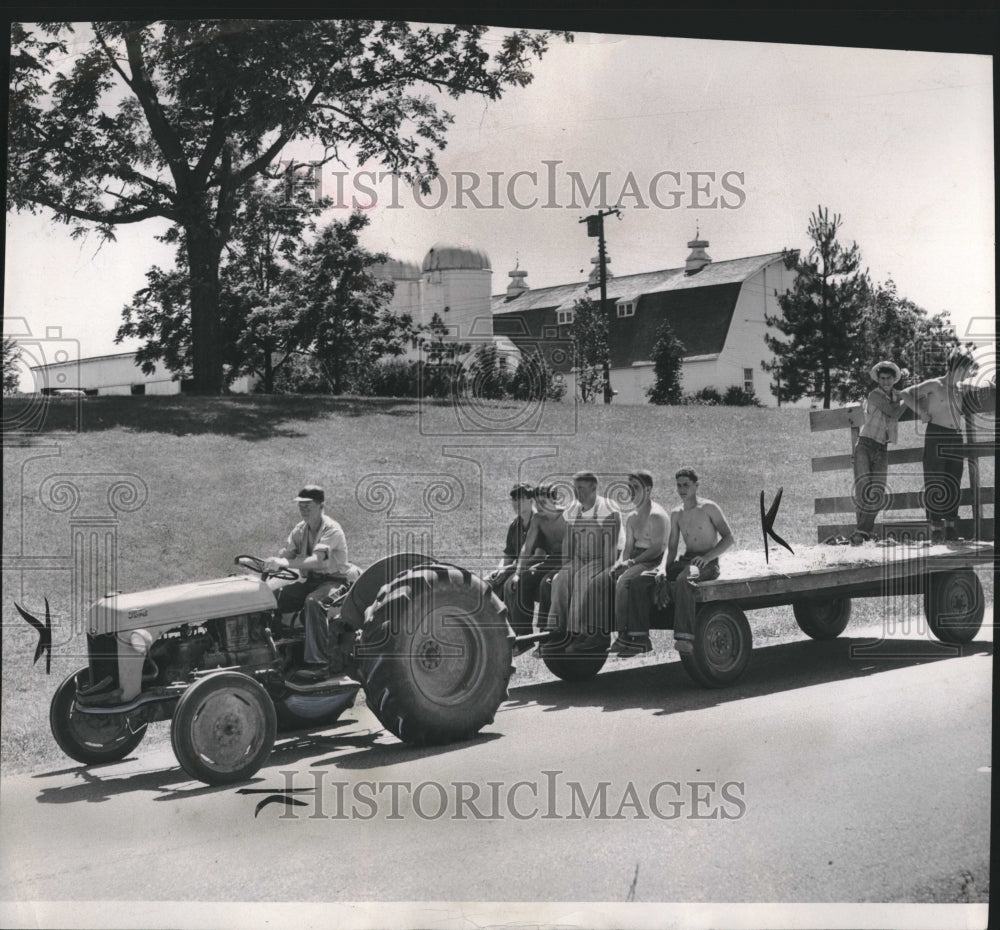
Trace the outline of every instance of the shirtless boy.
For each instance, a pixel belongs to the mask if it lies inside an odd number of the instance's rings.
[[[657,572],[657,588],[666,581],[671,600],[675,603],[674,633],[676,649],[680,652],[689,652],[693,647],[695,604],[693,589],[686,582],[692,575],[692,568],[697,569],[697,581],[709,581],[720,577],[718,558],[735,544],[732,533],[724,514],[715,502],[698,496],[698,477],[693,468],[687,467],[678,470],[675,475],[677,491],[682,503],[671,512],[668,545]],[[685,554],[678,559],[677,553],[680,536],[685,542]]]
[[[661,561],[670,527],[670,519],[665,509],[652,500],[653,477],[647,470],[638,470],[628,475],[628,483],[635,508],[628,514],[625,525],[626,539],[622,555],[609,572],[612,579],[616,579],[614,588],[615,622],[618,634],[611,653],[624,657],[641,654],[652,649],[649,635],[651,595],[655,580],[651,573]]]
[[[960,426],[962,407],[962,381],[972,374],[976,366],[974,359],[965,352],[957,351],[949,357],[946,375],[927,380],[899,392],[901,399],[926,422],[923,458],[924,486],[924,505],[933,533],[947,539],[956,538],[961,482],[964,462],[963,451],[963,435]]]

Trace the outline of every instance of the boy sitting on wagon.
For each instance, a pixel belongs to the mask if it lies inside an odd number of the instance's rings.
[[[720,576],[719,557],[734,545],[734,538],[725,516],[716,502],[698,496],[698,476],[692,467],[683,467],[676,472],[676,487],[682,503],[671,512],[670,533],[666,551],[657,571],[656,602],[660,607],[671,602],[675,604],[674,625],[675,646],[679,652],[690,652],[693,648],[695,612],[696,608],[695,591],[687,580],[711,581]],[[678,544],[682,536],[685,544],[685,554],[677,558]]]

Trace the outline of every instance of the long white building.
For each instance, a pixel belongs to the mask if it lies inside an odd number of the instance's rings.
[[[35,392],[46,394],[83,391],[87,394],[106,395],[167,395],[181,393],[182,380],[174,380],[171,372],[159,364],[155,373],[147,376],[136,363],[136,353],[132,351],[63,361],[48,364],[31,366]],[[251,379],[244,377],[236,380],[230,389],[236,393],[247,393],[252,387]]]

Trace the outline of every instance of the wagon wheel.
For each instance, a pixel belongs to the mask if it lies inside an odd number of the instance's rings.
[[[752,636],[745,613],[733,604],[720,602],[699,605],[696,615],[693,650],[687,657],[682,653],[682,663],[694,680],[707,687],[715,688],[724,687],[735,682],[741,677],[749,663],[752,647]]]
[[[971,568],[955,571],[935,573],[930,576],[924,594],[924,610],[931,631],[942,642],[954,644],[968,643],[975,637],[981,626],[985,610],[984,594],[979,579]]]
[[[851,617],[852,605],[851,599],[847,597],[832,598],[796,600],[793,604],[794,616],[801,630],[813,639],[820,640],[829,640],[837,638],[845,629]]]

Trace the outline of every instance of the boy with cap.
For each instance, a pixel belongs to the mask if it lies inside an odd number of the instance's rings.
[[[510,498],[515,517],[508,527],[503,555],[497,568],[487,574],[486,579],[497,596],[503,598],[505,585],[508,580],[515,572],[518,558],[526,538],[533,511],[532,507],[534,494],[533,486],[525,483],[519,483],[510,489]]]
[[[898,440],[898,419],[906,408],[905,400],[894,388],[903,375],[896,363],[886,360],[876,364],[869,372],[878,385],[868,396],[865,406],[866,419],[854,451],[855,492],[854,497],[857,514],[857,543],[872,535],[876,516],[885,499],[887,466],[887,444]]]
[[[534,489],[534,509],[521,553],[515,564],[515,571],[504,586],[504,598],[512,628],[519,635],[531,633],[535,601],[540,603],[540,619],[543,626],[551,603],[551,580],[562,565],[561,551],[567,525],[562,518],[563,510],[559,503],[555,488],[550,485],[540,485]]]
[[[277,599],[278,611],[283,614],[303,610],[305,630],[304,656],[306,667],[293,675],[296,680],[311,682],[325,680],[330,669],[330,638],[326,599],[334,589],[344,584],[352,584],[361,574],[360,569],[349,562],[346,537],[340,524],[324,513],[325,495],[321,487],[310,484],[301,490],[296,498],[302,520],[292,530],[285,545],[278,554],[264,561],[268,572],[287,567],[297,571],[304,577],[279,589]]]

